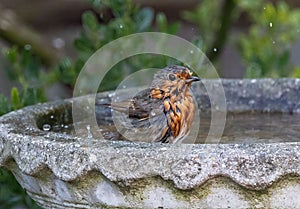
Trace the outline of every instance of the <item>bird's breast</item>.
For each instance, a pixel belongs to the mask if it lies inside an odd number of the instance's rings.
[[[189,95],[184,96],[180,96],[180,98],[177,97],[180,95],[174,95],[178,98],[175,99],[171,97],[165,99],[163,103],[164,107],[164,112],[167,118],[167,123],[169,127],[171,130],[171,136],[174,138],[186,135],[189,131],[194,115],[194,109],[195,109],[193,100],[191,96]]]

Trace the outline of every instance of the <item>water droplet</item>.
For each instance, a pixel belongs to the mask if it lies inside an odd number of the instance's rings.
[[[251,82],[252,83],[256,83],[258,81],[256,79],[252,79]]]
[[[54,119],[54,115],[51,115],[50,118],[53,119]]]
[[[109,93],[108,96],[110,98],[114,96],[115,96],[115,92],[111,93]]]
[[[247,103],[250,105],[252,105],[256,103],[256,101],[255,100],[251,100]]]
[[[88,125],[86,126],[87,132],[87,138],[92,138],[92,135],[90,129],[90,125]]]
[[[279,91],[276,95],[276,96],[274,97],[279,98],[282,96],[282,92]]]
[[[6,29],[11,25],[10,22],[4,19],[0,20],[0,28],[2,29]]]
[[[270,22],[269,25],[271,28],[273,26],[272,22]]]
[[[44,131],[50,131],[51,129],[51,125],[49,124],[44,124],[42,128]]]
[[[123,85],[122,88],[124,89],[128,86],[125,85]]]
[[[273,41],[271,42],[274,44],[277,42]]]
[[[192,50],[189,52],[192,54],[195,52]]]
[[[53,126],[52,129],[54,132],[60,131],[61,130],[61,126],[58,124],[57,124]]]
[[[113,98],[112,101],[113,102],[117,102],[115,103],[120,102],[120,98],[121,97],[117,96]]]
[[[30,44],[26,44],[24,47],[24,49],[28,51],[32,49],[30,48],[32,48]]]
[[[266,10],[266,7],[262,8],[265,10]]]
[[[214,48],[213,51],[216,52],[217,52],[217,48]]]
[[[123,25],[118,26],[120,27],[121,30],[123,27]]]
[[[52,40],[52,44],[54,48],[59,49],[63,48],[65,45],[65,41],[61,38],[54,38],[56,39]]]

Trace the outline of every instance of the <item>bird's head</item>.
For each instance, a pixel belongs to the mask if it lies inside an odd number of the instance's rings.
[[[158,71],[154,76],[151,87],[152,91],[152,96],[155,98],[160,98],[164,97],[169,94],[173,94],[177,95],[181,93],[185,93],[189,88],[192,82],[201,80],[199,79],[201,78],[191,75],[193,74],[187,67],[172,65],[173,66],[168,66]]]

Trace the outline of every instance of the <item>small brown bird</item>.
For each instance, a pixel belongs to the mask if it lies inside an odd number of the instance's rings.
[[[126,113],[126,117],[120,117],[122,126],[121,134],[131,141],[144,141],[151,142],[174,143],[178,141],[182,141],[188,134],[194,117],[195,106],[190,88],[192,82],[201,80],[197,77],[192,75],[192,73],[188,68],[180,66],[168,66],[158,71],[155,75],[150,88],[142,91],[128,101],[124,102],[117,102],[111,104],[112,109],[120,113]]]

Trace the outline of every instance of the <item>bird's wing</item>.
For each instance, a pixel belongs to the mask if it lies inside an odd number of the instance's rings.
[[[163,113],[163,104],[162,100],[156,99],[151,98],[150,93],[150,89],[145,89],[140,92],[135,96],[132,98],[128,99],[124,101],[108,103],[104,103],[98,102],[98,104],[96,100],[96,105],[98,105],[110,108],[113,110],[123,113],[128,115],[129,118],[136,119],[144,120],[157,115],[160,113]]]
[[[145,89],[132,98],[125,101],[109,103],[110,102],[101,103],[100,101],[96,101],[96,105],[104,107],[106,109],[114,110],[114,112],[111,116],[113,120],[116,127],[118,127],[119,132],[127,139],[131,141],[144,141],[151,142],[161,140],[163,132],[167,126],[167,120],[165,115],[163,111],[163,101],[158,99],[154,99],[150,97],[150,89]]]

